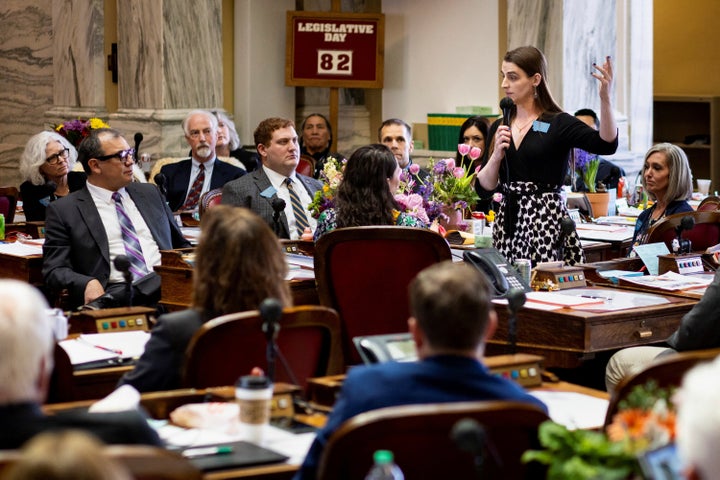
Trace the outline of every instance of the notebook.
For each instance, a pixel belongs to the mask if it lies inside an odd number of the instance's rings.
[[[193,457],[188,459],[193,465],[203,471],[210,471],[267,464],[278,463],[286,461],[289,457],[274,451],[246,441],[233,442],[206,446],[232,446],[232,453]],[[186,448],[176,450],[180,453]]]

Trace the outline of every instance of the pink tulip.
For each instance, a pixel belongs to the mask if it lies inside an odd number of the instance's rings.
[[[465,144],[458,144],[458,152],[463,156],[468,155],[468,154],[470,151],[471,150],[469,145]]]
[[[465,173],[464,169],[461,167],[455,167],[453,170],[453,174],[455,178],[463,178]]]
[[[480,170],[481,172],[482,167],[483,166],[480,165],[476,166],[474,172],[476,173],[474,174],[479,174]]]
[[[494,193],[492,198],[494,202],[500,203],[501,202],[503,198],[503,194],[499,192],[495,192],[497,193]]]
[[[476,147],[472,147],[469,152],[469,157],[473,160],[475,160],[479,158],[482,152],[481,148]]]
[[[445,159],[444,161],[448,170],[451,170],[455,168],[455,160],[451,158],[447,158],[449,159]]]
[[[420,170],[420,166],[417,164],[414,163],[409,166],[409,171],[412,175],[416,175],[418,174]]]

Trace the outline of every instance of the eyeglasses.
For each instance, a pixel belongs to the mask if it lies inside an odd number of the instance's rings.
[[[48,164],[53,165],[57,164],[59,162],[60,158],[67,159],[69,156],[69,148],[65,148],[60,151],[46,158],[45,160]]]
[[[129,149],[116,152],[117,153],[107,155],[94,157],[98,160],[102,161],[106,161],[115,158],[119,158],[122,162],[126,162],[129,156],[131,161],[135,161],[135,150],[132,148]]]

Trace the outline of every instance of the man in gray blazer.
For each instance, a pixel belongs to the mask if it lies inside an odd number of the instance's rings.
[[[295,172],[300,156],[298,137],[294,124],[291,120],[283,118],[269,118],[261,121],[254,133],[254,139],[263,167],[225,185],[222,194],[222,203],[249,208],[262,217],[280,238],[299,239],[306,225],[313,232],[317,224],[308,211],[308,205],[312,202],[315,192],[322,188],[322,182]]]
[[[160,263],[160,250],[191,246],[175,223],[173,216],[156,186],[148,183],[132,183],[134,152],[118,131],[111,129],[96,129],[79,146],[78,158],[87,174],[87,183],[84,188],[52,203],[46,213],[43,274],[46,285],[55,293],[67,288],[70,295],[70,307],[84,305],[101,298],[108,300],[99,306],[120,306],[129,304],[125,288],[125,275],[114,266],[115,258],[124,254],[128,259],[133,282],[132,295],[133,304],[154,306],[160,298],[160,278],[153,272],[153,266]]]

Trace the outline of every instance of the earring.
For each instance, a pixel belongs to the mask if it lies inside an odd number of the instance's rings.
[[[534,89],[534,98],[537,99],[538,97],[537,90],[537,86],[534,85],[533,87]]]

